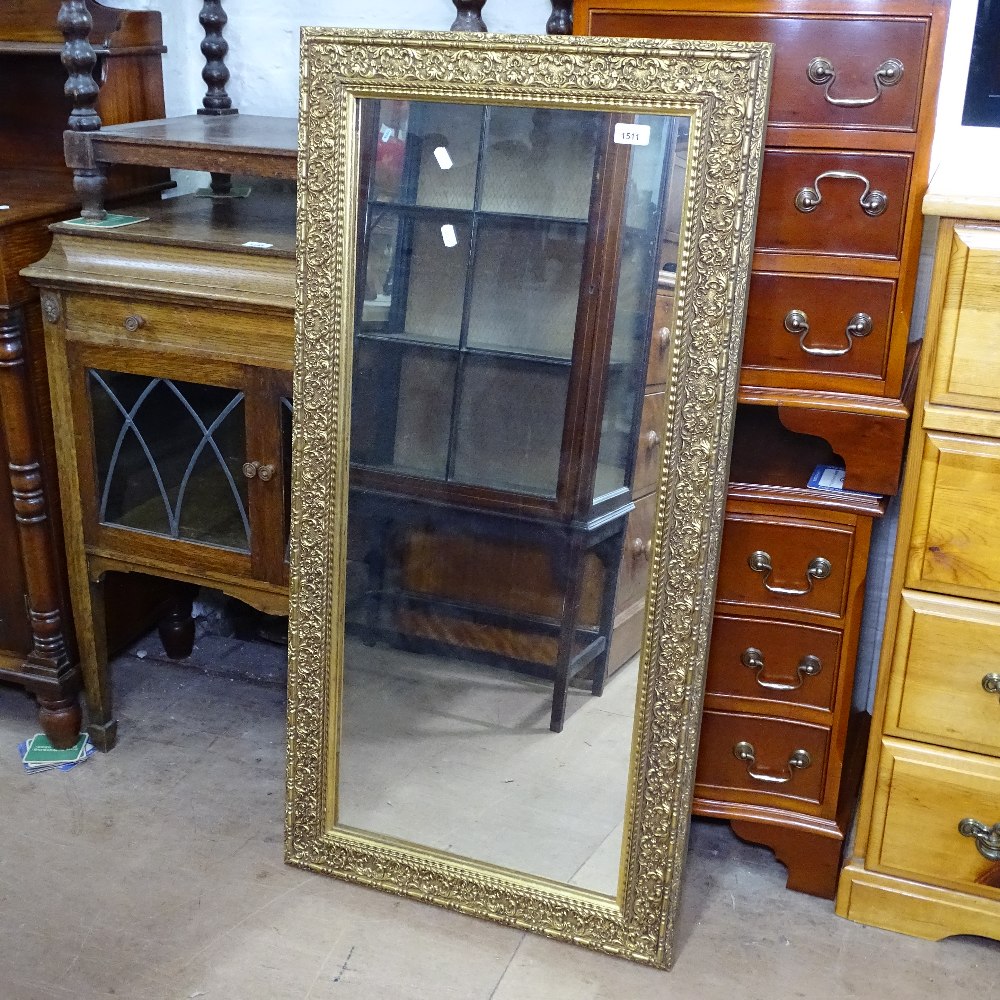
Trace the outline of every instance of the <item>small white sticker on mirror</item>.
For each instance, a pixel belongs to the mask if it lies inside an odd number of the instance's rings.
[[[450,224],[446,224],[441,227],[442,238],[445,246],[449,248],[455,247],[457,245],[458,241],[454,226]]]
[[[651,126],[639,124],[616,123],[614,133],[614,143],[619,144],[624,144],[638,146],[648,146],[650,141]]]
[[[443,170],[448,170],[453,166],[453,162],[447,149],[444,145],[434,148],[433,154],[439,166]]]
[[[265,249],[269,249],[273,247],[272,243],[256,241],[248,241],[241,245],[248,248]]]
[[[5,211],[10,209],[10,206],[6,204],[0,204],[0,211]]]

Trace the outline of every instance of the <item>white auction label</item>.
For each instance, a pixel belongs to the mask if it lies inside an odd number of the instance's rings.
[[[444,145],[434,148],[433,154],[439,166],[443,170],[448,170],[453,166],[453,162],[447,149]]]
[[[269,249],[273,247],[272,243],[256,241],[248,241],[241,245],[248,248],[265,249]]]
[[[444,245],[449,248],[455,247],[458,242],[456,231],[454,226],[450,224],[446,224],[441,227],[442,238]]]
[[[624,144],[638,146],[649,146],[651,129],[650,125],[620,123],[616,123],[614,133],[614,143],[619,144]]]

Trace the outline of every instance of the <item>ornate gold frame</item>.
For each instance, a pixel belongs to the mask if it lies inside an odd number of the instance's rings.
[[[687,836],[734,415],[770,74],[771,47],[764,44],[304,29],[302,37],[295,405],[286,828],[286,862],[659,967],[669,968]],[[613,898],[335,824],[344,626],[339,580],[344,579],[358,166],[355,136],[358,99],[370,97],[541,105],[691,116],[685,228],[677,277],[678,318],[671,360],[663,454],[619,887]]]

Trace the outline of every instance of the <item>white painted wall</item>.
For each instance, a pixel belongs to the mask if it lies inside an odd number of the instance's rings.
[[[229,66],[233,74],[229,90],[241,112],[293,116],[297,106],[297,55],[299,26],[306,24],[352,27],[389,27],[446,30],[456,13],[451,0],[288,0],[229,0],[226,7],[230,20],[225,34],[230,44]],[[169,51],[164,63],[168,115],[187,114],[199,107],[204,90],[200,76],[203,63],[199,48],[203,34],[197,19],[201,0],[114,0],[114,5],[134,9],[158,9],[163,12],[164,30]],[[939,110],[934,150],[935,160],[958,141],[1000,151],[1000,130],[961,128],[960,120],[977,0],[953,0],[939,96]],[[492,32],[542,33],[551,8],[547,0],[490,0],[484,9],[484,19]]]

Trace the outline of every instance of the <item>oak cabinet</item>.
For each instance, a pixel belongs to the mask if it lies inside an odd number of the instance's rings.
[[[925,210],[940,219],[923,361],[907,467],[871,736],[854,854],[841,876],[836,912],[853,920],[934,940],[958,933],[1000,938],[1000,668],[1000,576],[996,506],[1000,452],[1000,412],[989,376],[1000,298],[994,276],[1000,272],[1000,193],[992,179],[988,183],[947,161],[926,198]]]

